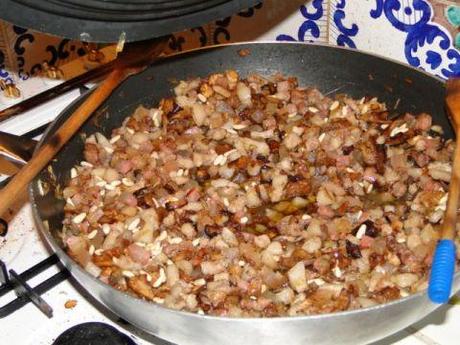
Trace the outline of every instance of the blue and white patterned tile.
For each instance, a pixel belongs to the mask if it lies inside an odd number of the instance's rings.
[[[327,42],[327,11],[326,0],[318,0],[310,1],[306,3],[305,0],[294,0],[287,2],[276,0],[266,0],[252,10],[240,12],[240,13],[231,17],[226,26],[227,37],[224,40],[234,42],[256,40],[275,40],[279,34],[285,34],[280,40],[293,40],[318,41]],[[217,21],[211,24],[211,30],[220,29],[218,24],[223,21]],[[217,43],[222,43],[223,39],[219,39]]]
[[[281,41],[293,41],[316,42],[322,42],[326,43],[328,40],[328,21],[329,5],[326,0],[313,0],[300,6],[297,11],[292,17],[291,21],[285,22],[285,25],[279,25],[276,29],[283,33],[276,35],[276,40]]]
[[[363,1],[341,0],[315,0],[286,3],[280,0],[265,1],[258,15],[245,21],[235,16],[227,20],[226,31],[226,41],[240,41],[253,39],[264,40],[323,42],[368,51],[395,59],[444,78],[460,74],[460,52],[454,47],[455,40],[452,36],[452,31],[443,26],[446,20],[434,20],[435,13],[433,5],[447,9],[450,2],[445,0],[372,0]]]
[[[392,26],[386,34],[393,39],[393,35],[403,36],[404,40],[403,44],[398,43],[396,49],[401,50],[407,63],[415,67],[419,67],[433,74],[446,78],[456,75],[460,75],[460,53],[454,46],[454,40],[449,31],[441,25],[433,21],[434,13],[432,5],[427,0],[375,0],[374,7],[370,13],[370,21],[375,20],[378,26],[383,24]]]
[[[383,19],[378,20],[371,18],[371,13],[375,8],[375,0],[368,1],[349,1],[344,8],[346,15],[346,23],[349,27],[353,24],[357,27],[356,34],[353,36],[352,41],[358,49],[368,51],[377,54],[405,62],[403,51],[405,37],[404,33],[394,29],[390,22]],[[335,24],[331,31],[334,34],[337,24]]]
[[[351,48],[357,48],[356,43],[357,35],[361,32],[363,32],[363,26],[358,26],[357,19],[361,19],[366,17],[361,15],[356,18],[356,14],[362,14],[361,2],[341,0],[329,0],[330,14],[328,19],[329,21],[328,43]]]

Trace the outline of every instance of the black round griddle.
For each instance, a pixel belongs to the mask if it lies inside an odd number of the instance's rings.
[[[0,4],[0,18],[18,25],[54,35],[91,42],[117,42],[124,32],[126,42],[137,41],[165,35],[201,25],[210,21],[227,17],[243,9],[248,8],[260,2],[260,0],[110,0],[1,0]]]

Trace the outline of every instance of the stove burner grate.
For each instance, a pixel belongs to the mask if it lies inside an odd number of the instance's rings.
[[[0,297],[14,290],[17,298],[10,302],[0,307],[0,318],[4,318],[31,302],[35,305],[46,315],[51,319],[53,311],[49,304],[44,300],[40,296],[69,277],[70,273],[64,268],[59,272],[34,287],[30,287],[27,281],[36,276],[42,272],[55,265],[59,262],[58,257],[54,254],[18,275],[12,268],[8,270],[4,262],[0,260]]]

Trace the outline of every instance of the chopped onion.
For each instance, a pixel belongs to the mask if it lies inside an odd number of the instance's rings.
[[[194,103],[192,107],[192,115],[195,122],[197,126],[202,126],[204,123],[207,117],[207,115],[205,109],[203,105],[198,103]]]
[[[253,105],[252,104],[251,97],[251,92],[249,88],[244,83],[240,82],[238,82],[237,85],[237,95],[241,102],[246,105],[249,106]]]
[[[93,263],[94,262],[89,261],[85,267],[85,270],[92,275],[97,278],[98,277],[99,277],[102,271],[101,268],[100,268]]]
[[[303,262],[299,262],[291,268],[288,272],[288,274],[289,282],[291,286],[295,291],[300,292],[304,291],[307,287],[306,276],[305,266]]]

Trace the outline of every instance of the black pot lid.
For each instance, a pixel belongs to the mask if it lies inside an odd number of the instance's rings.
[[[123,34],[126,42],[137,41],[165,35],[205,24],[213,20],[225,18],[243,9],[248,8],[262,1],[259,0],[115,0],[1,0],[0,5],[0,18],[17,25],[57,36],[91,42],[117,42]]]

